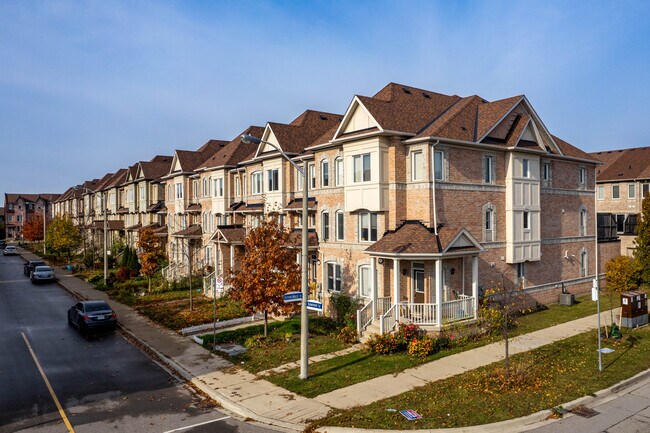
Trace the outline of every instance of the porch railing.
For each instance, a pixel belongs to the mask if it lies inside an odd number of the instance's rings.
[[[377,298],[377,316],[380,317],[386,313],[387,310],[391,308],[392,304],[392,298],[390,297],[381,297]]]
[[[372,312],[373,300],[370,300],[366,305],[357,311],[357,329],[359,336],[368,325],[373,321]]]
[[[452,301],[444,302],[442,308],[442,323],[457,321],[474,318],[475,314],[474,307],[474,298],[466,295],[459,295],[460,299]]]
[[[212,272],[207,276],[203,278],[203,293],[207,296],[214,296],[215,282],[215,272]]]
[[[399,304],[400,310],[400,320],[413,323],[417,325],[436,325],[439,323],[437,319],[436,304],[426,303],[403,303]]]
[[[380,328],[380,334],[382,335],[393,330],[397,324],[399,320],[399,312],[400,314],[399,304],[395,305],[394,303],[382,316],[381,314],[379,322]]]

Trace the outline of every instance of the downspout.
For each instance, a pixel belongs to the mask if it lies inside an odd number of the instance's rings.
[[[432,171],[431,169],[432,177],[432,192],[433,196],[432,200],[433,204],[433,210],[432,208],[434,227],[434,233],[437,238],[438,232],[437,216],[436,205],[436,195],[435,172],[435,145],[439,144],[439,140],[435,140],[437,141],[431,145],[431,163]]]

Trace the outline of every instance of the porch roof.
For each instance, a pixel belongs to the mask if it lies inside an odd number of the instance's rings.
[[[224,226],[219,226],[212,236],[211,235],[210,241],[215,242],[219,242],[224,244],[239,245],[243,244],[246,234],[246,229],[241,225],[222,225]]]
[[[106,224],[108,230],[124,230],[124,221],[120,220],[108,220],[107,219]],[[96,230],[103,230],[104,226],[104,221],[102,220],[95,220],[92,225],[91,228],[95,229]]]
[[[433,228],[426,227],[421,221],[413,220],[407,220],[395,229],[387,231],[381,239],[366,249],[365,252],[373,256],[395,257],[428,256],[432,258],[445,255],[472,255],[485,250],[480,244],[464,227],[447,225],[441,226],[436,234]]]
[[[140,223],[138,223],[131,226],[125,228],[125,230],[130,231],[135,231],[141,228],[142,226],[142,224]]]
[[[197,224],[193,224],[187,228],[179,231],[172,234],[172,236],[176,237],[193,238],[200,238],[202,234],[202,229],[201,225]]]

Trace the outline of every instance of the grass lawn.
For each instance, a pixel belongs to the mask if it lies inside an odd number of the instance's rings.
[[[394,429],[427,429],[460,427],[497,422],[523,416],[553,407],[611,386],[648,368],[650,356],[650,325],[636,330],[624,330],[624,341],[605,341],[603,346],[615,349],[613,353],[603,355],[603,372],[599,374],[597,366],[597,336],[595,332],[589,332],[528,352],[511,357],[511,361],[518,371],[511,372],[510,381],[505,378],[502,362],[497,363],[421,387],[395,397],[379,401],[362,408],[335,412],[331,416],[315,421],[313,426],[341,426],[361,428]],[[414,409],[424,418],[408,422],[401,414],[389,410]]]
[[[263,325],[256,325],[216,334],[216,343],[236,343],[248,346],[248,352],[237,356],[227,357],[232,361],[249,371],[255,373],[282,365],[291,362],[298,361],[300,357],[300,317],[295,317],[286,321],[269,322],[269,335],[265,341],[262,337],[263,333]],[[326,318],[310,318],[310,327],[309,350],[310,356],[334,352],[350,346],[335,338],[336,329],[332,321]],[[210,347],[212,342],[212,334],[203,335],[204,346]],[[285,337],[288,333],[292,335],[290,341],[286,341]]]
[[[479,340],[464,341],[454,344],[451,348],[443,350],[424,359],[414,358],[405,353],[386,355],[376,355],[363,350],[314,364],[309,366],[310,378],[306,381],[297,379],[298,373],[296,369],[282,373],[270,375],[266,379],[293,392],[311,398],[337,389],[384,375],[397,373],[412,367],[463,351],[482,346],[499,340],[499,337],[486,336]],[[570,307],[557,304],[551,305],[544,309],[520,318],[520,325],[510,333],[514,336],[535,331],[596,313],[596,303],[592,301],[589,294],[577,299],[578,303]],[[601,309],[609,308],[609,300],[601,296]],[[616,297],[613,305],[620,306]]]

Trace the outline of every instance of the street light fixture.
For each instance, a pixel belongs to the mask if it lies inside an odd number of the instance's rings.
[[[308,164],[305,160],[302,167],[298,166],[280,147],[274,144],[244,133],[241,137],[242,142],[246,144],[267,144],[275,149],[298,171],[303,178],[302,226],[301,272],[301,290],[302,294],[301,311],[300,363],[300,379],[308,379],[308,341],[309,327],[307,309],[308,285],[308,184]]]

